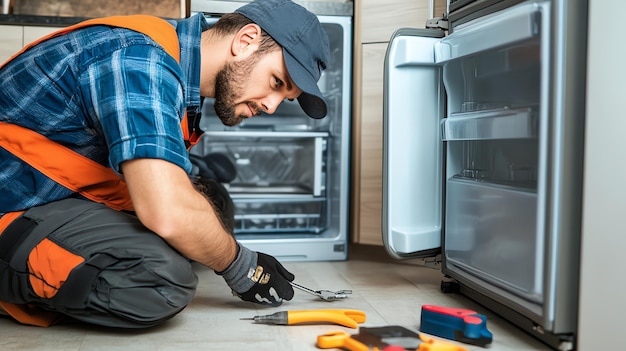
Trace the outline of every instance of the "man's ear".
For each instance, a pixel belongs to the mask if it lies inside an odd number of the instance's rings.
[[[244,58],[248,57],[250,54],[258,49],[261,35],[261,28],[256,24],[252,23],[242,27],[235,35],[231,47],[231,52],[233,56],[241,56]]]

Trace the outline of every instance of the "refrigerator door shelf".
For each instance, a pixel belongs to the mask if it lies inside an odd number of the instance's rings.
[[[450,118],[445,119],[442,123],[442,137],[444,141],[461,140],[515,139],[522,138],[536,138],[538,126],[537,114],[533,112],[533,108],[523,108],[519,109],[500,109],[452,114]]]
[[[547,2],[530,2],[512,8],[507,11],[499,12],[483,17],[478,21],[474,21],[456,27],[455,31],[464,32],[463,36],[450,36],[436,44],[435,49],[436,62],[440,63],[483,52],[512,43],[524,41],[538,37],[541,27],[541,15],[550,4]]]
[[[383,239],[386,249],[392,257],[401,258],[431,256],[438,253],[441,245],[442,225],[442,144],[439,131],[444,108],[444,95],[441,76],[441,68],[434,63],[434,45],[445,34],[441,30],[399,29],[392,37],[385,62],[383,128]]]

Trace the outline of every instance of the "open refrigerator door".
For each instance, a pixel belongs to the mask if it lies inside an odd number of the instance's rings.
[[[441,77],[441,68],[435,64],[435,45],[444,35],[444,31],[431,29],[406,29],[397,30],[391,40],[386,54],[384,76],[383,147],[383,241],[387,250],[392,257],[403,258],[436,256],[440,251],[442,231],[443,191],[442,186],[443,144],[439,133],[441,120],[444,113],[445,100]]]

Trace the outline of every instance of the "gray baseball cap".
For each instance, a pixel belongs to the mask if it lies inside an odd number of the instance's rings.
[[[303,92],[298,98],[299,104],[307,115],[315,119],[323,118],[327,113],[327,104],[317,84],[322,72],[326,67],[329,61],[329,45],[327,35],[316,16],[303,7],[289,0],[257,0],[241,7],[234,11],[251,20],[258,25],[272,37],[283,48],[284,60],[291,79]]]

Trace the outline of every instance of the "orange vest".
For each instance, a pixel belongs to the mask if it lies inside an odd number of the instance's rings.
[[[75,152],[29,129],[12,124],[0,122],[0,146],[61,185],[93,201],[102,203],[115,210],[134,210],[126,184],[113,170]],[[167,53],[179,62],[180,58],[180,49],[177,34],[173,26],[158,17],[143,15],[133,15],[131,16],[115,16],[88,20],[60,30],[31,43],[0,66],[1,68],[14,58],[36,44],[79,28],[95,25],[104,25],[130,29],[147,35],[164,48]],[[48,327],[58,319],[59,314],[43,310],[27,305],[17,305],[0,301],[0,307],[21,323]],[[198,142],[201,135],[189,131],[187,116],[186,112],[181,123],[184,139],[189,148]],[[17,218],[25,211],[16,211],[0,216],[0,234]],[[60,272],[55,273],[60,276],[59,281],[65,281],[73,266],[69,265]]]
[[[125,182],[111,169],[81,155],[31,130],[12,124],[0,122],[0,146],[56,182],[92,201],[103,203],[114,210],[134,210]],[[134,15],[132,16],[115,16],[88,20],[57,31],[29,44],[3,64],[0,68],[23,52],[39,43],[54,37],[65,34],[76,29],[94,25],[105,25],[130,29],[145,34],[161,45],[167,53],[179,62],[180,58],[180,49],[177,34],[173,26],[161,18],[145,15]],[[187,114],[185,113],[181,125],[185,142],[191,147],[199,141],[201,135],[194,133],[190,135],[188,124]]]

